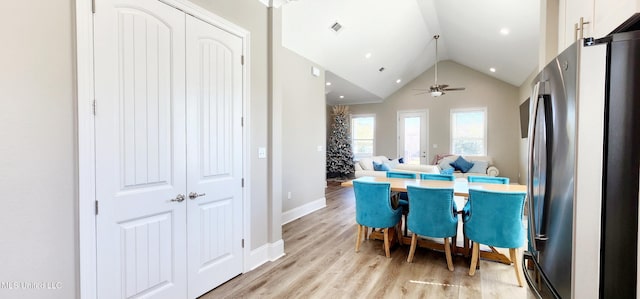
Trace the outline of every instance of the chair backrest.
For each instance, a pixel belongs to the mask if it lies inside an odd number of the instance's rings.
[[[410,207],[407,219],[408,229],[419,235],[437,238],[444,238],[456,235],[458,219],[455,210],[457,210],[454,200],[454,192],[453,188],[431,188],[416,186],[407,186]]]
[[[416,179],[417,177],[416,173],[405,172],[401,172],[387,171],[387,178],[397,178],[412,179]]]
[[[480,176],[468,176],[467,178],[468,182],[473,183],[480,183],[505,184],[509,184],[509,178],[505,177],[500,177]]]
[[[482,244],[504,248],[518,248],[523,245],[524,239],[524,229],[522,221],[526,192],[503,192],[483,190],[469,189],[469,214],[465,216],[465,233],[469,239]]]
[[[455,180],[455,176],[453,175],[439,174],[422,173],[421,172],[420,177],[422,180],[434,180],[449,181],[453,181]]]
[[[356,204],[356,222],[367,227],[382,228],[393,227],[399,220],[402,214],[401,208],[395,209],[392,208],[390,198],[390,183],[382,182],[367,182],[355,180],[353,182]]]

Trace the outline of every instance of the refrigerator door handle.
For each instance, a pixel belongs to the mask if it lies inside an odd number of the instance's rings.
[[[534,213],[535,213],[533,201],[533,184],[534,180],[533,175],[533,166],[534,162],[533,160],[535,139],[538,110],[540,95],[539,89],[542,82],[538,81],[534,86],[531,98],[532,100],[532,116],[530,119],[528,137],[529,137],[528,170],[527,186],[528,206],[528,222],[530,237],[529,235],[530,244],[533,250],[537,251],[536,241],[537,237],[535,219]]]

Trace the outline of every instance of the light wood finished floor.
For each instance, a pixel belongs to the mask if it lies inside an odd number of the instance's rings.
[[[330,185],[326,190],[327,207],[283,226],[286,255],[274,262],[267,263],[250,272],[238,276],[201,297],[207,298],[423,298],[536,298],[526,285],[522,288],[518,287],[512,266],[481,260],[479,269],[473,277],[468,276],[469,259],[457,255],[452,259],[456,271],[450,272],[447,267],[444,253],[417,248],[413,263],[406,262],[410,246],[392,247],[391,258],[386,258],[382,246],[382,241],[364,240],[359,253],[354,252],[356,232],[354,196],[352,188]]]

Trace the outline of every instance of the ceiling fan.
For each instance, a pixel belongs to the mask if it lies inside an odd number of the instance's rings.
[[[436,50],[435,73],[435,80],[434,84],[428,89],[416,89],[414,90],[423,91],[415,95],[425,94],[426,93],[430,93],[432,97],[438,97],[445,94],[445,91],[458,91],[465,90],[465,87],[453,88],[447,88],[450,86],[446,84],[437,84],[438,72],[438,43],[439,35],[433,35],[436,42]]]

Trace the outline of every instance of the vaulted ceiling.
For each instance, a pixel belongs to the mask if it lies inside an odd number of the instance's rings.
[[[379,102],[434,65],[436,56],[433,36],[439,33],[438,50],[439,60],[451,60],[516,86],[520,86],[537,66],[539,26],[539,0],[392,0],[301,0],[290,2],[283,6],[283,45],[295,52],[324,67],[327,71],[326,79],[332,86],[326,86],[328,104]],[[439,82],[455,86],[455,78],[438,78]],[[330,28],[337,22],[343,27],[337,33]]]

